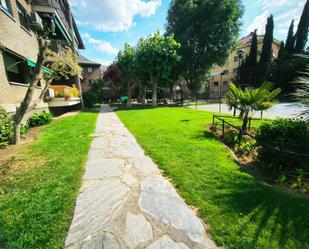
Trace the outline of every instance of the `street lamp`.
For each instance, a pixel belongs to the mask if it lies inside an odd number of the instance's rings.
[[[221,113],[221,105],[222,91],[222,87],[223,75],[225,75],[225,71],[224,71],[221,73],[220,74],[219,90],[219,113]]]
[[[245,53],[246,52],[242,49],[241,49],[237,51],[238,64],[237,77],[237,84],[239,88],[240,82],[240,69],[241,63],[244,57]]]

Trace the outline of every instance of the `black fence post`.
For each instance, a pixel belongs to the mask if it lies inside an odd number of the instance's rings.
[[[251,117],[249,119],[249,123],[248,128],[250,131],[251,127],[251,122],[252,118]]]
[[[241,143],[242,131],[240,128],[238,136],[238,144],[240,147]]]
[[[222,134],[224,137],[225,133],[225,121],[223,118],[222,127]]]
[[[214,125],[215,115],[213,113],[213,118],[212,125]]]

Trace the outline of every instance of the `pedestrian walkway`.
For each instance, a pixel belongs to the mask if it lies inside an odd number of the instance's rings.
[[[93,141],[90,149],[82,186],[76,202],[76,206],[71,226],[65,242],[65,247],[75,249],[120,249],[124,248],[169,249],[203,249],[218,248],[206,233],[205,226],[192,209],[187,206],[177,193],[169,181],[162,177],[158,168],[151,159],[145,155],[133,136],[125,127],[109,106],[103,105],[99,115]]]

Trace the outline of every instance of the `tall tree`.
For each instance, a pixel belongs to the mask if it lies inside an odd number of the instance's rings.
[[[290,53],[290,54],[294,53],[295,47],[295,43],[294,26],[294,18],[291,22],[288,33],[287,37],[286,42],[285,48],[286,52]]]
[[[265,33],[263,41],[262,51],[261,53],[260,64],[265,64],[271,62],[272,56],[272,47],[273,39],[274,23],[273,16],[272,14],[269,18],[268,16],[267,23],[265,29]]]
[[[301,53],[304,52],[308,40],[309,22],[309,0],[307,0],[303,10],[296,34],[295,52],[297,53]]]
[[[146,90],[151,78],[150,71],[149,71],[147,66],[144,66],[148,64],[147,53],[147,46],[146,42],[144,38],[140,38],[137,45],[136,52],[136,66],[137,76],[139,79],[140,84],[141,88],[141,102],[144,106],[146,103]]]
[[[228,57],[231,50],[235,48],[240,29],[241,19],[243,12],[243,7],[240,0],[230,0],[226,1],[218,0],[175,0],[171,2],[167,18],[167,33],[170,34],[174,33],[176,41],[180,42],[182,46],[178,49],[181,57],[180,65],[182,69],[181,71],[185,80],[186,80],[190,89],[196,89],[204,77],[206,73],[214,64],[223,65]]]
[[[177,50],[181,45],[177,42],[176,42],[173,35],[161,35],[158,30],[157,33],[153,35],[148,36],[141,44],[141,46],[138,46],[138,54],[143,57],[144,62],[145,60],[144,68],[148,71],[152,85],[152,105],[155,106],[157,105],[157,89],[160,82],[167,82],[171,76],[172,69],[174,68],[180,59],[179,55],[177,54]]]
[[[39,41],[40,50],[37,56],[37,59],[35,67],[33,71],[33,75],[31,79],[25,96],[19,107],[18,107],[14,116],[14,143],[19,145],[20,139],[20,129],[21,123],[26,113],[36,108],[39,102],[43,99],[48,88],[50,84],[53,80],[65,80],[69,78],[79,74],[81,69],[78,65],[76,56],[71,49],[67,48],[62,53],[58,54],[50,50],[50,41],[46,39],[40,38]],[[34,96],[35,90],[37,86],[40,81],[42,81],[44,85],[38,98],[34,100]],[[43,70],[44,66],[50,69],[49,71]]]
[[[124,85],[123,80],[116,63],[114,61],[113,63],[109,65],[104,73],[103,78],[103,79],[107,84],[107,86],[111,88],[114,93],[114,96],[116,100],[119,98],[124,88]]]
[[[132,90],[133,87],[136,82],[136,67],[135,65],[136,53],[135,49],[128,44],[126,42],[124,49],[124,50],[119,52],[117,58],[117,65],[122,76],[125,81],[126,81],[127,85],[127,106],[131,106]]]
[[[285,45],[283,41],[281,41],[280,46],[280,48],[278,52],[278,59],[281,59],[284,55],[286,51],[286,49]]]
[[[258,50],[257,43],[257,30],[254,30],[254,32],[252,32],[252,38],[250,50],[249,54],[246,60],[246,67],[250,68],[251,67],[255,67],[257,64],[257,54]]]

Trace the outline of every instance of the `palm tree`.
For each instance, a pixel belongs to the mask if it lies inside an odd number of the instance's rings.
[[[255,111],[260,111],[269,109],[276,101],[275,99],[282,90],[279,88],[272,90],[273,86],[270,82],[266,82],[258,88],[252,89],[247,89],[243,90],[240,88],[238,88],[233,84],[230,85],[230,89],[227,94],[227,104],[229,105],[230,109],[234,108],[240,110],[240,117],[243,121],[242,126],[242,130],[247,130],[248,121],[251,114]]]
[[[301,76],[297,78],[298,79],[294,82],[296,85],[296,87],[297,89],[295,93],[293,93],[293,97],[294,97],[298,100],[300,100],[308,102],[309,96],[309,55],[305,54],[299,54],[297,56],[306,60],[306,64],[302,72],[298,72]],[[302,113],[297,116],[302,117],[306,120],[309,120],[309,108]]]

